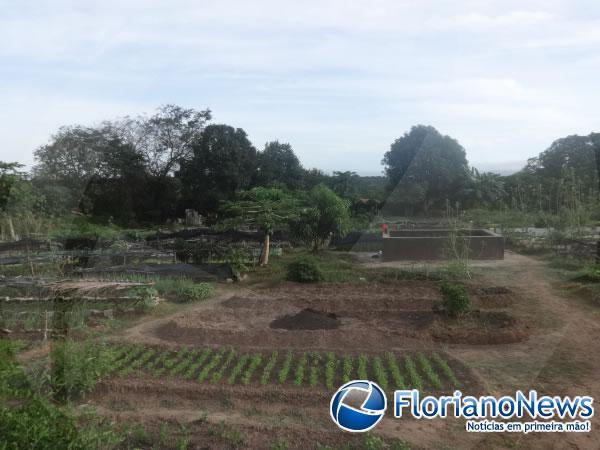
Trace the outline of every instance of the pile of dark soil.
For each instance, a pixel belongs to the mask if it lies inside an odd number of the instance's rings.
[[[275,329],[298,330],[311,330],[334,329],[339,327],[341,323],[337,316],[333,313],[328,313],[315,310],[310,308],[306,308],[294,315],[286,315],[271,322],[270,327]]]

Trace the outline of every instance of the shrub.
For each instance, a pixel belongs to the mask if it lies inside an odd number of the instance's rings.
[[[158,292],[155,288],[148,286],[138,286],[129,290],[129,294],[133,296],[138,298],[137,306],[143,310],[147,310],[157,305],[159,296]]]
[[[106,346],[88,342],[78,343],[71,340],[67,340],[54,344],[50,354],[52,365],[50,380],[54,397],[58,400],[62,401],[78,397],[91,390],[99,379],[110,371],[113,365],[114,357],[110,350]]]
[[[445,312],[452,317],[458,317],[469,311],[471,307],[471,303],[466,288],[463,284],[450,282],[443,282],[440,288],[440,291],[443,297],[442,306]]]
[[[303,257],[289,264],[287,270],[287,279],[291,281],[306,283],[311,283],[323,281],[324,277],[322,272],[315,258]]]
[[[174,300],[178,303],[189,303],[196,302],[204,300],[208,298],[212,295],[213,291],[212,287],[206,283],[199,283],[195,284],[184,284],[177,288],[176,295]]]

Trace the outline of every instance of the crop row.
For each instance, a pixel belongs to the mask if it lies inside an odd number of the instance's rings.
[[[142,347],[138,345],[125,345],[115,347],[112,374],[123,377],[140,371],[155,377],[176,377],[203,383],[250,384],[290,384],[296,386],[323,387],[331,389],[352,379],[370,379],[377,382],[383,389],[424,389],[435,390],[461,388],[461,381],[447,360],[438,353],[427,354],[423,352],[407,353],[400,355],[390,352],[374,355],[362,354],[354,355],[348,354],[340,355],[333,352],[295,352],[291,351],[253,352],[239,352],[232,348],[183,348],[176,351]]]

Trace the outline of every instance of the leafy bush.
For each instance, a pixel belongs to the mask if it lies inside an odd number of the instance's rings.
[[[465,286],[459,283],[445,282],[440,286],[440,291],[443,297],[442,306],[445,312],[452,317],[458,317],[469,311],[471,307],[471,302]]]
[[[321,269],[315,259],[307,257],[303,257],[289,264],[287,270],[287,279],[291,281],[306,283],[311,283],[323,281],[324,277]]]
[[[85,427],[78,427],[75,418],[63,411],[44,396],[37,393],[32,388],[22,368],[17,364],[12,344],[0,339],[0,434],[1,438],[0,449],[70,449],[75,450],[82,449],[111,448],[120,440],[114,433],[104,428],[102,423],[91,421],[85,416]]]
[[[158,299],[158,292],[155,288],[147,286],[138,286],[130,290],[130,294],[138,298],[139,300],[138,307],[143,310],[147,310],[157,305]]]
[[[210,297],[213,293],[213,289],[209,284],[205,283],[198,283],[196,284],[185,284],[177,288],[175,299],[176,303],[189,303],[201,301],[206,299]]]
[[[109,372],[113,366],[114,356],[110,349],[106,346],[89,342],[78,343],[71,340],[55,343],[50,353],[52,364],[50,382],[53,394],[56,399],[62,401],[78,397],[87,392],[91,391],[100,378]]]

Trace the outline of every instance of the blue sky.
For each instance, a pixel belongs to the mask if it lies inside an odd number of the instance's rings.
[[[154,0],[52,1],[0,1],[0,159],[32,164],[34,149],[45,142],[61,124],[93,124],[101,120],[153,111],[159,104],[172,103],[213,111],[214,121],[244,128],[257,148],[274,139],[291,143],[304,165],[328,170],[353,170],[363,174],[379,174],[382,169],[380,160],[392,141],[415,124],[429,124],[459,140],[466,149],[469,161],[478,168],[501,170],[516,168],[561,136],[600,131],[600,7],[598,0],[492,1],[429,1],[375,0],[367,2],[335,0],[306,1],[260,0],[251,1]]]

